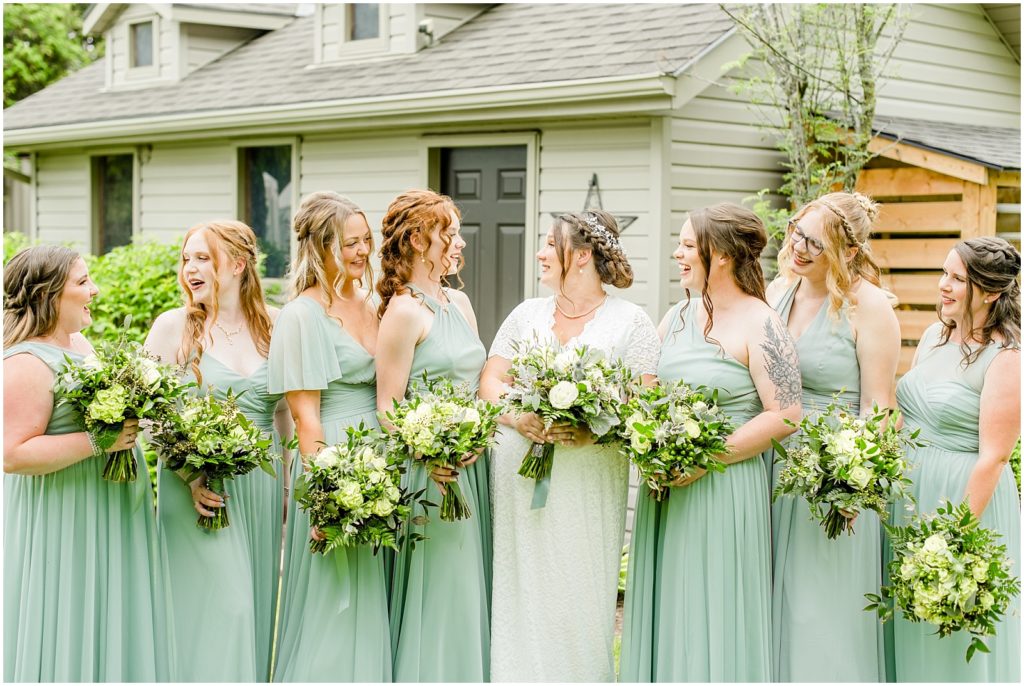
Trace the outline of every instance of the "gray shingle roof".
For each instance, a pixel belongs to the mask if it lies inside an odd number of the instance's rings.
[[[1019,128],[1007,128],[939,122],[879,115],[875,119],[874,130],[879,135],[915,146],[926,148],[972,161],[996,169],[1021,169],[1021,132]]]
[[[616,76],[668,73],[680,68],[732,28],[731,20],[714,4],[500,4],[444,37],[437,45],[416,54],[381,61],[306,68],[313,60],[314,16],[299,18],[283,28],[266,34],[194,72],[178,83],[133,91],[103,92],[105,67],[101,60],[4,110],[5,130],[104,120],[330,100],[371,97]]]

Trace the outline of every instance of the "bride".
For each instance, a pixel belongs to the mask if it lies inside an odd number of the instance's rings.
[[[494,541],[491,640],[491,680],[520,682],[615,681],[613,654],[614,618],[628,488],[628,464],[614,446],[596,446],[590,432],[559,423],[546,428],[537,414],[502,416],[491,469]],[[632,285],[633,274],[619,240],[617,224],[611,215],[600,211],[560,215],[537,255],[541,270],[541,283],[557,293],[554,297],[527,299],[510,314],[498,331],[481,378],[481,396],[494,402],[503,394],[515,342],[537,338],[569,348],[581,344],[602,350],[610,359],[621,358],[633,373],[652,383],[658,362],[659,339],[649,316],[638,306],[604,292],[604,283],[623,289]],[[547,505],[531,510],[535,481],[518,475],[518,469],[532,442],[556,444]]]

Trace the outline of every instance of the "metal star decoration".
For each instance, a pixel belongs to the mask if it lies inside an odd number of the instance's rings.
[[[601,198],[597,174],[594,172],[589,183],[585,201],[582,211],[595,210],[604,210]],[[620,233],[624,232],[638,217],[634,215],[623,215],[613,214],[619,227]],[[568,212],[551,212],[552,218],[556,218],[560,215]]]

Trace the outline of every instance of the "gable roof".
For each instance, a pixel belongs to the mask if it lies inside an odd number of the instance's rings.
[[[225,55],[175,83],[140,90],[104,92],[104,60],[88,66],[5,110],[5,131],[28,130],[70,124],[144,118],[181,113],[226,112],[237,109],[401,95],[619,77],[673,74],[733,29],[732,21],[714,4],[498,4],[451,33],[434,46],[410,55],[312,68],[315,16],[302,17]]]
[[[970,161],[998,170],[1010,169],[1021,170],[1021,132],[1019,128],[1008,128],[950,123],[878,115],[875,119],[873,129],[877,135],[906,144],[935,151]]]
[[[242,15],[256,15],[256,17],[276,17],[278,21],[265,22],[257,20],[255,28],[279,28],[283,25],[280,20],[296,16],[300,6],[292,3],[184,3],[180,4],[155,4],[151,7],[161,15],[171,19],[175,10],[192,10],[208,13],[225,13],[234,17],[230,24],[248,25],[253,22],[239,19]],[[129,3],[94,3],[87,8],[83,18],[83,32],[87,34],[100,34],[107,30],[127,7]],[[196,19],[185,17],[186,21]]]

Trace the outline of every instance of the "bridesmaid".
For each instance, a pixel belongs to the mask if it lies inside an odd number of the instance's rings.
[[[933,512],[947,499],[955,503],[966,500],[983,525],[998,532],[1012,562],[1012,573],[1020,575],[1020,502],[1011,470],[1004,468],[1020,432],[1020,275],[1021,258],[1016,249],[999,237],[980,237],[957,243],[947,256],[939,283],[939,320],[923,334],[911,369],[897,384],[897,399],[908,428],[919,428],[928,445],[911,451],[913,491],[919,512]],[[945,681],[1020,682],[1020,600],[1018,595],[997,627],[996,636],[985,640],[992,653],[976,653],[969,664],[964,658],[970,637],[962,634],[940,639],[930,624],[908,622],[897,612],[894,627],[894,675],[898,682]],[[906,517],[902,502],[893,509],[899,516]]]
[[[300,205],[293,225],[298,244],[297,257],[291,268],[291,300],[282,310],[270,345],[270,387],[273,392],[284,392],[295,422],[301,458],[292,467],[293,480],[300,476],[306,462],[324,446],[344,440],[346,427],[361,423],[377,427],[374,362],[378,323],[364,282],[372,281],[369,259],[373,249],[373,237],[363,211],[347,198],[328,190],[309,194]],[[308,515],[292,501],[288,502],[284,582],[275,682],[390,682],[392,673],[384,557],[366,546],[339,549],[326,556],[309,552],[310,537],[320,539],[319,531],[310,528]]]
[[[731,204],[720,204],[693,212],[680,231],[680,246],[673,252],[687,298],[667,312],[658,329],[663,342],[657,376],[665,381],[679,379],[717,389],[719,402],[737,428],[728,440],[727,471],[704,478],[703,471],[677,483],[668,500],[656,504],[640,486],[629,561],[620,677],[621,681],[737,681],[766,682],[771,679],[769,506],[767,480],[761,453],[795,430],[784,421],[799,422],[801,380],[795,348],[783,322],[765,301],[763,277],[758,257],[767,240],[762,224],[750,210]],[[699,291],[702,301],[693,304],[692,294]]]
[[[841,401],[852,413],[870,412],[874,402],[881,407],[894,407],[895,374],[900,350],[900,329],[890,301],[879,287],[879,270],[866,243],[879,209],[867,196],[841,192],[828,194],[802,207],[791,220],[779,258],[781,276],[767,288],[767,296],[796,341],[803,387],[802,402],[804,413],[823,409],[841,389]],[[811,519],[805,500],[785,495],[772,505],[774,584],[772,601],[774,681],[810,681],[877,682],[885,679],[882,633],[877,617],[863,611],[865,593],[876,592],[881,582],[881,526],[876,512],[862,512],[856,519],[855,535],[829,540],[818,523]],[[776,464],[773,471],[776,478],[783,465]]]
[[[284,467],[275,480],[259,469],[227,482],[230,527],[214,532],[196,527],[196,514],[213,515],[213,509],[225,506],[224,496],[206,488],[204,475],[187,484],[161,464],[159,475],[158,523],[163,562],[166,566],[173,609],[171,624],[178,650],[177,681],[264,681],[269,677],[282,540]],[[185,305],[159,315],[147,338],[146,348],[164,362],[186,365],[201,389],[221,399],[231,389],[246,417],[275,438],[274,450],[282,452],[280,436],[291,434],[290,420],[280,394],[268,393],[267,361],[272,325],[278,310],[266,306],[257,267],[258,251],[255,233],[242,222],[223,220],[194,225],[185,235],[177,279],[184,292]],[[216,623],[196,622],[197,617],[216,618]]]
[[[4,268],[4,682],[147,682],[166,680],[170,649],[164,639],[161,592],[151,485],[145,475],[130,483],[111,483],[100,478],[106,457],[98,450],[95,436],[80,430],[79,419],[67,405],[55,406],[52,389],[56,375],[64,370],[67,355],[77,365],[94,349],[80,332],[92,323],[89,304],[99,294],[80,255],[63,246],[37,246],[20,251]],[[135,447],[139,422],[128,420],[109,451],[134,449],[136,459],[144,464],[142,453]]]
[[[430,378],[447,377],[457,383],[467,383],[476,391],[487,352],[479,338],[473,309],[465,293],[441,286],[447,276],[456,274],[462,263],[461,251],[466,244],[460,234],[460,215],[450,198],[425,190],[412,190],[397,197],[389,207],[382,223],[381,269],[383,273],[377,289],[382,301],[378,310],[381,317],[377,362],[378,380],[377,407],[381,414],[393,408],[393,401],[406,395],[408,382],[426,372]],[[490,518],[487,458],[468,457],[460,474],[462,490],[473,516],[457,522],[442,522],[435,508],[429,512],[429,523],[417,529],[428,539],[401,550],[396,559],[391,602],[392,637],[395,663],[394,679],[400,682],[481,682],[489,679]],[[445,469],[428,475],[420,464],[414,464],[406,476],[407,485],[413,492],[429,487],[435,503],[442,483],[459,475]]]

